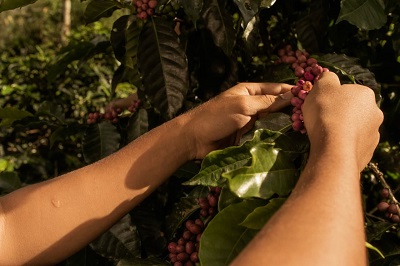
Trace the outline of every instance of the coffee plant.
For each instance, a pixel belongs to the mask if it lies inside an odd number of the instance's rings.
[[[375,93],[377,103],[386,115],[381,130],[381,140],[372,160],[361,176],[368,252],[370,265],[396,265],[400,263],[399,187],[400,95],[400,32],[399,19],[400,3],[396,0],[196,0],[82,0],[86,27],[105,20],[112,21],[107,39],[94,38],[86,42],[72,41],[62,49],[54,62],[48,62],[47,82],[51,82],[59,93],[73,90],[59,86],[69,78],[64,72],[74,67],[83,67],[93,59],[113,57],[114,63],[108,65],[112,72],[101,101],[92,100],[80,114],[66,113],[71,103],[52,100],[34,108],[21,106],[12,97],[0,101],[1,136],[0,187],[3,194],[38,180],[37,176],[28,180],[20,169],[35,162],[16,163],[12,160],[21,140],[30,137],[39,143],[49,143],[40,148],[47,157],[59,146],[68,147],[78,141],[80,146],[71,148],[79,162],[89,164],[109,155],[148,131],[221,93],[239,82],[285,82],[293,85],[292,106],[257,121],[253,130],[242,137],[240,145],[212,152],[201,161],[192,161],[184,165],[149,197],[85,249],[60,264],[100,262],[109,265],[228,265],[252,239],[290,194],[307,160],[309,144],[300,106],[322,71],[332,71],[339,75],[342,83],[357,83],[370,87]],[[36,2],[31,0],[19,1],[5,0],[0,3],[0,11],[6,11]],[[120,96],[135,99],[119,106],[106,107]],[[49,178],[57,175],[46,171],[45,165],[51,159],[45,159],[42,172]],[[1,93],[7,95],[6,83],[1,76]],[[42,99],[46,92],[38,92],[37,98]],[[64,171],[82,165],[77,163]]]

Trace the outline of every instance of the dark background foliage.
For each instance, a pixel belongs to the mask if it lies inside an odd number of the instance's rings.
[[[67,43],[63,43],[60,34],[63,4],[52,1],[5,1],[0,4],[1,39],[0,78],[0,192],[5,194],[22,186],[58,176],[109,155],[147,131],[209,99],[239,82],[254,81],[295,83],[296,78],[289,66],[275,63],[278,49],[288,44],[308,51],[323,65],[339,74],[343,83],[354,82],[369,86],[375,91],[378,103],[385,114],[385,120],[381,128],[381,140],[372,161],[377,163],[397,197],[399,188],[400,94],[400,76],[399,3],[395,0],[304,0],[300,1],[290,0],[203,0],[159,0],[155,15],[144,21],[137,18],[135,9],[129,1],[106,0],[72,1],[72,30]],[[247,237],[243,240],[246,244],[262,225],[253,222],[260,220],[257,209],[261,205],[263,213],[272,214],[290,192],[307,154],[307,138],[290,130],[289,109],[259,123],[253,139],[240,147],[229,148],[206,158],[200,167],[200,162],[191,162],[180,169],[150,197],[96,241],[61,264],[66,265],[168,265],[166,246],[175,236],[184,221],[198,212],[197,198],[206,194],[209,186],[224,186],[219,203],[219,214],[210,222],[200,248],[202,265],[212,265],[227,252],[207,244],[221,241],[227,229],[231,241],[237,240],[237,232]],[[393,265],[399,261],[398,226],[384,219],[376,210],[382,186],[371,171],[366,169],[362,175],[362,184],[368,241],[385,255],[384,260],[374,251],[370,251],[371,265]],[[124,112],[117,123],[104,122],[88,125],[86,121],[89,112],[104,112],[104,106],[113,99],[125,97],[136,92],[143,103],[137,113]],[[265,171],[268,190],[247,191],[246,195],[238,195],[239,188],[252,180],[241,176]],[[253,165],[252,158],[273,158],[275,149],[279,149],[279,163],[272,165]],[[291,173],[283,176],[284,189],[273,186],[277,169],[287,169]],[[224,164],[225,159],[237,161],[244,156],[247,160],[241,165]],[[211,177],[207,169],[217,169],[219,174]]]

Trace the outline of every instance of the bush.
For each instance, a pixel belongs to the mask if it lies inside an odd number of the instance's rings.
[[[400,6],[396,1],[387,1],[384,5],[376,1],[368,1],[359,10],[352,10],[359,5],[357,0],[337,1],[308,0],[300,1],[230,1],[214,0],[168,1],[160,0],[154,10],[143,15],[144,8],[135,1],[92,0],[87,3],[84,15],[88,28],[57,53],[46,56],[47,50],[37,49],[27,57],[20,58],[16,53],[2,59],[8,67],[2,70],[2,93],[6,96],[1,102],[3,158],[0,162],[3,171],[1,178],[8,187],[3,186],[5,193],[22,185],[48,178],[80,166],[100,159],[114,152],[147,131],[209,99],[239,82],[258,81],[296,83],[298,79],[290,65],[280,62],[279,50],[290,45],[295,50],[307,51],[323,66],[337,73],[343,83],[361,83],[373,89],[378,103],[385,114],[385,120],[381,132],[381,140],[369,168],[362,173],[362,181],[367,239],[369,243],[371,265],[390,265],[397,262],[400,249],[398,244],[399,224],[384,218],[375,208],[382,198],[380,193],[383,187],[390,187],[396,197],[398,190],[399,127],[397,121],[399,113],[398,81],[400,74],[400,57],[398,17]],[[290,108],[257,122],[257,127],[244,138],[241,146],[228,148],[209,155],[201,162],[191,162],[180,169],[162,186],[139,206],[91,245],[91,249],[119,265],[167,265],[177,257],[168,253],[169,243],[174,243],[194,226],[185,227],[187,222],[199,219],[204,224],[198,256],[202,265],[221,265],[232,260],[282,204],[295,184],[307,157],[308,141],[306,136],[291,129]],[[106,101],[130,92],[136,93],[143,103],[133,112],[123,111],[115,123],[103,122],[85,125],[87,113],[95,111],[104,112],[103,107]],[[108,39],[98,37],[93,26],[111,15],[114,22]],[[263,184],[253,184],[254,176],[263,174]],[[219,198],[217,206],[205,206],[214,201]],[[74,260],[89,250],[85,250],[75,255]],[[234,164],[225,164],[223,159],[229,159]],[[376,250],[388,256],[384,260]],[[232,245],[238,242],[243,243],[239,248]],[[253,189],[243,190],[251,183]],[[279,170],[284,170],[286,174],[278,175]],[[50,60],[58,54],[58,61]],[[198,235],[197,226],[192,233]],[[396,200],[391,194],[389,201]]]

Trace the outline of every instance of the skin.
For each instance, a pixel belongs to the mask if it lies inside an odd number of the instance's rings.
[[[154,129],[115,153],[95,163],[53,179],[20,189],[0,198],[0,265],[53,265],[75,253],[109,228],[151,193],[183,164],[190,160],[202,158],[213,150],[237,143],[241,135],[250,129],[259,115],[263,115],[289,105],[291,85],[266,83],[261,84],[243,83],[234,87],[202,105]]]
[[[289,198],[258,234],[233,262],[231,266],[246,265],[322,265],[326,266],[349,265],[367,265],[367,256],[366,252],[359,177],[360,173],[371,158],[374,150],[379,141],[379,127],[383,119],[383,114],[376,105],[374,94],[371,89],[358,85],[341,85],[337,76],[332,73],[324,73],[305,100],[303,108],[304,120],[311,143],[310,157],[306,166],[300,177],[298,182]]]

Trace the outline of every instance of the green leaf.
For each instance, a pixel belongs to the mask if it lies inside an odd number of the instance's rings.
[[[257,230],[253,230],[239,225],[247,216],[250,213],[257,207],[264,205],[266,201],[256,200],[247,200],[240,203],[228,206],[216,215],[210,222],[204,231],[202,235],[200,244],[199,257],[201,265],[224,266],[228,265],[243,249],[253,238],[258,232]]]
[[[341,0],[341,9],[336,23],[339,23],[341,21],[346,20],[352,24],[364,30],[369,30],[378,29],[382,27],[386,23],[387,19],[387,15],[385,13],[385,9],[384,4],[382,0]]]
[[[275,144],[275,148],[276,148],[285,152],[290,153],[307,154],[309,150],[310,143],[307,135],[299,133],[298,131],[291,131],[281,135],[280,137],[276,139]]]
[[[174,172],[173,176],[180,178],[188,179],[193,177],[194,176],[199,172],[200,166],[196,161],[191,161],[187,162],[179,168]]]
[[[0,120],[1,118],[0,126],[8,126],[12,124],[15,121],[23,119],[27,117],[31,117],[34,115],[24,110],[20,110],[14,107],[6,107],[4,108],[0,108]]]
[[[127,138],[129,142],[133,141],[134,140],[148,131],[149,126],[148,124],[148,120],[147,113],[145,109],[139,109],[135,114],[130,117],[127,128]]]
[[[210,188],[205,186],[197,186],[189,193],[188,197],[198,199],[202,197],[207,197],[210,191]]]
[[[111,45],[113,49],[115,57],[118,61],[123,62],[123,59],[125,55],[126,36],[126,32],[128,28],[129,24],[130,15],[124,15],[117,19],[113,24],[110,36],[110,39]]]
[[[329,2],[322,0],[317,1],[312,1],[312,7],[309,12],[309,13],[301,17],[295,24],[296,31],[298,40],[301,44],[304,49],[310,53],[319,52],[321,44],[323,44],[326,37],[326,30],[328,27],[329,19]]]
[[[142,24],[137,21],[130,24],[124,33],[125,33],[124,53],[124,57],[121,60],[123,69],[121,82],[126,80],[137,87],[140,88],[142,84],[138,64],[138,51],[140,34],[142,29]],[[122,50],[122,47],[119,49]]]
[[[223,187],[223,188],[221,191],[218,201],[218,211],[220,211],[233,204],[235,204],[243,201],[243,199],[239,198],[237,195],[230,191],[231,190],[227,187]]]
[[[79,60],[84,57],[86,57],[95,46],[92,42],[81,42],[77,43],[73,43],[64,49],[64,53],[55,63],[48,66],[48,76],[47,78],[49,82],[53,82],[57,77],[60,73],[64,72],[67,67],[73,62]]]
[[[376,81],[374,73],[365,68],[364,68],[357,63],[358,59],[350,57],[344,54],[325,54],[318,59],[318,63],[334,69],[338,71],[349,78],[351,82],[361,84],[366,86],[370,88],[375,92],[376,100],[379,104],[382,98],[380,94],[380,86]]]
[[[272,144],[260,143],[253,147],[250,151],[252,155],[252,164],[229,172],[223,173],[222,176],[228,180],[229,188],[238,196],[244,198],[255,197],[267,199],[276,194],[280,196],[286,196],[293,188],[297,181],[298,171],[295,167],[291,156],[275,148]]]
[[[221,48],[227,56],[231,56],[236,39],[232,16],[228,13],[225,7],[225,1],[219,0],[206,0],[204,5],[208,8],[203,9],[202,16],[206,25],[206,27],[212,34],[215,45]]]
[[[7,170],[9,164],[8,160],[1,158],[0,159],[0,173],[4,171],[6,171],[6,168]]]
[[[376,222],[368,222],[366,227],[365,229],[368,243],[369,242],[371,242],[375,240],[380,240],[381,236],[384,234],[393,226],[392,223],[391,223],[387,221],[378,221]]]
[[[82,134],[83,131],[84,133],[84,127],[86,127],[87,126],[77,123],[72,123],[70,124],[62,125],[52,132],[50,138],[50,147],[53,147],[55,143],[59,141],[63,141],[70,137],[74,135],[78,135]]]
[[[208,154],[203,160],[200,172],[182,185],[195,185],[212,186],[214,187],[222,185],[225,181],[220,175],[225,172],[231,171],[250,164],[252,157],[249,151],[260,142],[271,143],[281,135],[281,133],[261,129],[256,131],[255,131],[253,139],[245,142],[242,145],[229,147],[223,150],[214,151]]]
[[[117,266],[166,266],[171,265],[170,263],[160,259],[156,258],[148,258],[144,259],[138,258],[133,258],[135,259],[131,259],[127,260],[125,259],[118,262]]]
[[[261,8],[269,8],[276,3],[276,0],[261,0],[260,5]]]
[[[38,0],[0,0],[0,12],[7,11],[5,10],[10,10],[18,8],[31,4],[35,3]]]
[[[269,201],[267,205],[260,207],[256,208],[253,212],[249,214],[246,218],[240,225],[244,226],[250,229],[260,230],[268,221],[275,213],[284,203],[286,200],[286,198],[274,198]]]
[[[168,243],[165,235],[164,228],[166,214],[166,205],[170,191],[167,190],[167,183],[158,187],[156,191],[154,192],[137,206],[130,212],[134,223],[137,227],[141,240],[143,253],[150,257],[155,256],[159,257],[164,253]]]
[[[160,18],[152,17],[152,20],[145,24],[141,34],[138,50],[138,61],[146,95],[153,106],[165,119],[172,119],[182,107],[189,86],[188,67],[185,53],[179,42],[178,36],[168,22]]]
[[[141,247],[140,238],[135,227],[131,222],[131,218],[129,214],[126,215],[108,230],[90,244],[91,248],[104,257],[108,258],[117,259],[124,259],[133,258],[137,257],[141,255]]]
[[[186,1],[182,1],[182,4],[186,15],[196,24],[196,21],[200,18],[200,14],[204,5],[204,0],[184,0]]]
[[[400,259],[399,261],[400,255],[400,242],[398,236],[394,233],[387,233],[382,236],[381,240],[368,242],[380,251],[384,255],[385,259],[383,260],[380,254],[374,251],[372,254],[370,252],[370,262],[371,266],[386,265],[384,266],[395,265],[399,265]]]
[[[200,207],[196,198],[183,197],[185,198],[181,198],[179,202],[175,204],[171,212],[167,217],[166,222],[166,226],[165,231],[167,239],[171,240],[176,232],[177,229],[181,226],[183,222],[189,218],[192,214],[200,208]]]
[[[271,70],[271,68],[266,70],[263,76],[264,77],[263,81],[267,82],[286,83],[290,82],[291,83],[297,83],[294,81],[298,79],[297,78],[294,73],[294,72],[289,64],[280,64],[278,65],[274,65]]]
[[[21,182],[17,172],[0,172],[0,189],[6,192],[11,192],[21,187]]]
[[[118,9],[120,5],[117,1],[111,0],[93,0],[88,3],[88,4],[84,13],[84,17],[87,24],[97,21],[101,18],[106,17],[110,17],[114,11]]]
[[[273,113],[269,114],[265,117],[261,118],[256,121],[254,126],[252,130],[241,137],[240,143],[242,143],[246,141],[251,139],[253,136],[255,131],[259,129],[267,129],[273,131],[281,132],[285,132],[290,129],[291,129],[292,125],[292,122],[290,116],[284,113],[282,113],[276,112],[278,113]]]
[[[120,142],[120,135],[116,127],[108,122],[101,122],[103,123],[89,125],[85,132],[82,146],[84,158],[87,163],[92,163],[101,159],[113,153],[118,150]]]
[[[65,115],[61,106],[56,104],[57,103],[45,101],[39,107],[38,112],[37,110],[37,115],[42,116],[47,116],[51,118],[53,118],[53,120],[57,120],[61,123],[63,124],[66,122],[65,119]]]
[[[258,12],[259,11],[259,7],[260,1],[239,0],[238,0],[234,0],[234,2],[238,7],[243,19],[243,27],[245,28],[248,26],[247,25]]]

